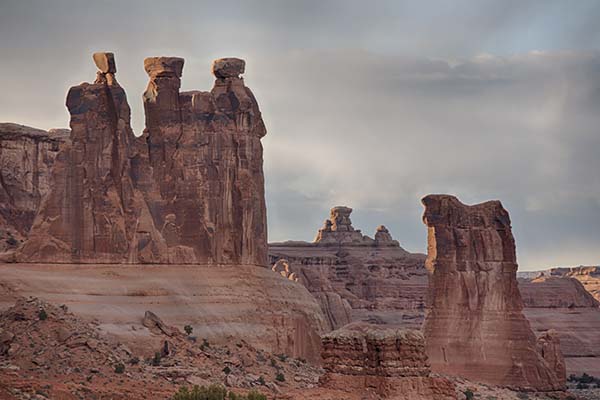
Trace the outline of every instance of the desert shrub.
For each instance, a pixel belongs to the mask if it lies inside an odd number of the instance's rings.
[[[200,344],[200,348],[203,352],[206,349],[210,348],[210,345],[207,339],[205,338],[204,337],[201,346]]]
[[[9,237],[6,241],[6,243],[10,246],[15,246],[19,243],[18,242],[13,236],[9,236]]]
[[[131,365],[135,365],[139,364],[140,360],[139,357],[136,356],[132,357],[129,361],[129,362]]]
[[[184,330],[188,336],[192,334],[193,330],[193,327],[190,325],[185,325],[184,328]]]
[[[287,359],[287,355],[283,354],[279,354],[278,357],[281,362],[285,362]]]
[[[155,352],[154,358],[152,359],[151,364],[154,366],[159,366],[161,363],[162,356],[160,352]]]
[[[583,389],[589,389],[589,385],[590,384],[586,383],[579,382],[576,387],[576,389],[582,390]]]
[[[277,367],[277,363],[275,359],[273,358],[271,358],[270,361],[271,366],[273,367]]]
[[[46,311],[44,309],[40,309],[38,313],[38,315],[39,319],[43,321],[47,319],[48,316]]]
[[[115,373],[120,374],[124,373],[125,369],[125,365],[123,363],[119,363],[115,365]]]
[[[247,400],[267,400],[267,399],[266,395],[260,393],[257,391],[253,390],[249,392],[247,396],[246,395]]]
[[[232,392],[228,392],[225,388],[219,385],[211,385],[207,387],[203,386],[199,386],[195,385],[191,390],[186,387],[181,387],[177,393],[171,397],[171,400],[267,400],[266,396],[255,390],[250,391],[247,396],[236,394]]]
[[[466,400],[473,400],[474,398],[474,394],[472,390],[468,389],[467,389],[463,392],[466,398]]]
[[[265,381],[263,376],[260,376],[258,379],[259,384],[264,386],[265,385]]]
[[[285,381],[285,377],[283,373],[282,372],[278,372],[275,377],[276,380],[280,382],[284,382]]]
[[[227,375],[231,373],[231,370],[229,366],[225,366],[222,371],[226,374],[227,374]]]

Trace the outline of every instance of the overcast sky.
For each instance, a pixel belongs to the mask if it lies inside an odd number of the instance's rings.
[[[426,252],[426,230],[422,223],[420,198],[429,193],[451,193],[468,204],[498,198],[511,213],[521,270],[528,270],[560,265],[598,264],[600,260],[600,1],[482,1],[279,1],[166,1],[0,0],[0,122],[15,122],[45,129],[69,126],[64,96],[70,86],[94,79],[96,69],[90,57],[94,51],[115,51],[119,82],[127,90],[135,131],[142,132],[144,119],[141,97],[147,82],[142,60],[149,56],[166,55],[186,58],[182,90],[211,88],[210,60],[233,55],[247,60],[245,80],[258,99],[269,133],[263,138],[270,241],[311,240],[334,204],[354,207],[353,226],[372,236],[376,226],[384,223],[407,250]]]

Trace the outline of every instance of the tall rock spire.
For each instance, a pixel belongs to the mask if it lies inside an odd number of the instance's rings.
[[[430,308],[427,314],[424,329],[428,355],[434,372],[460,376],[476,381],[526,390],[550,391],[563,389],[565,383],[536,350],[536,337],[522,311],[523,305],[516,279],[517,264],[514,239],[512,234],[510,216],[499,201],[492,201],[472,206],[463,205],[456,197],[445,195],[428,195],[422,201],[425,207],[423,219],[428,228],[428,255],[426,266],[430,273]]]

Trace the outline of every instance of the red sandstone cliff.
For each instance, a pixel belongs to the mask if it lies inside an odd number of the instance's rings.
[[[50,187],[51,168],[62,143],[68,141],[68,132],[64,130],[52,130],[47,132],[42,130],[10,123],[0,123],[0,251],[15,249],[27,236],[32,224],[42,199]]]
[[[412,254],[403,249],[384,226],[379,226],[373,239],[363,234],[352,226],[350,216],[352,209],[348,207],[334,207],[313,243],[303,242],[293,242],[271,243],[269,247],[269,257],[274,270],[302,283],[318,301],[329,322],[330,329],[337,329],[353,321],[360,321],[396,327],[419,329],[422,321],[427,284],[426,271],[423,267],[425,256],[421,254]]]
[[[428,228],[428,255],[426,266],[430,273],[430,287],[431,305],[427,313],[424,328],[429,358],[434,372],[466,377],[471,380],[526,390],[550,391],[563,389],[566,381],[542,357],[536,349],[536,338],[523,312],[523,303],[518,289],[516,275],[517,268],[514,239],[512,235],[509,215],[498,200],[471,206],[464,205],[456,197],[445,195],[430,195],[422,199],[425,209],[423,219]]]
[[[99,70],[96,82],[72,87],[66,100],[71,117],[71,144],[60,152],[52,172],[52,189],[40,207],[28,240],[17,253],[17,261],[75,263],[251,264],[266,266],[266,217],[261,138],[267,133],[256,100],[239,75],[244,72],[245,62],[239,59],[221,59],[214,62],[215,85],[211,92],[178,92],[184,59],[159,57],[145,59],[144,66],[151,79],[144,96],[147,128],[141,138],[135,138],[130,126],[130,111],[125,92],[115,79],[116,65],[112,53],[95,53],[94,58]]]

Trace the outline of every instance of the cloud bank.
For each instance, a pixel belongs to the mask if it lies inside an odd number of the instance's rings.
[[[74,1],[8,0],[0,3],[0,88],[0,119],[48,129],[69,124],[64,102],[68,87],[95,78],[91,52],[106,50],[116,52],[119,81],[128,92],[135,130],[141,132],[144,120],[141,97],[147,81],[142,65],[144,56],[175,55],[186,58],[182,90],[211,88],[210,60],[224,56],[239,56],[247,59],[246,83],[257,95],[269,132],[264,142],[270,240],[312,239],[331,206],[344,204],[354,208],[354,225],[370,235],[383,223],[408,250],[425,252],[426,230],[421,222],[420,198],[429,193],[453,193],[467,203],[499,198],[512,215],[521,269],[533,269],[556,265],[597,264],[600,260],[600,111],[600,3],[593,1],[461,1],[443,2],[378,1],[369,6],[360,1],[242,1],[222,2]]]

